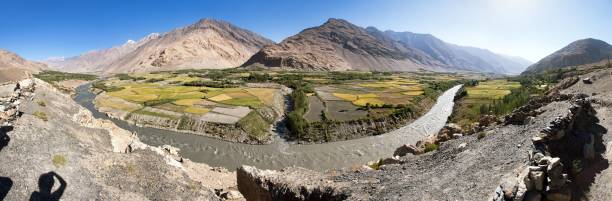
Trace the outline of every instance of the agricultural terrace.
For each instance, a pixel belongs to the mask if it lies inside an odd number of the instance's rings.
[[[110,108],[124,112],[170,119],[190,118],[207,122],[226,124],[237,124],[245,126],[245,130],[249,131],[258,138],[266,137],[270,123],[274,121],[276,116],[263,117],[259,111],[264,110],[270,111],[274,104],[274,100],[277,95],[278,89],[274,88],[255,88],[236,85],[236,86],[224,88],[216,87],[200,86],[194,83],[211,81],[210,79],[184,74],[178,74],[166,72],[159,73],[135,74],[121,74],[95,84],[94,87],[106,91],[105,95],[101,95],[96,98],[96,106]]]
[[[479,81],[475,86],[465,86],[463,94],[464,96],[458,104],[456,111],[454,113],[451,121],[463,125],[468,125],[473,122],[477,122],[481,115],[488,114],[501,114],[510,109],[503,107],[504,99],[508,99],[507,96],[511,94],[513,90],[519,89],[521,85],[519,82],[509,81],[505,79],[496,79],[494,80]]]
[[[340,84],[324,85],[315,87],[315,92],[309,94],[309,108],[304,117],[311,122],[321,121],[324,113],[330,120],[345,121],[365,118],[372,115],[377,116],[388,114],[394,110],[391,108],[399,105],[411,106],[414,98],[424,94],[423,87],[418,81],[411,78],[397,77],[392,77],[387,80],[371,81],[351,81]]]

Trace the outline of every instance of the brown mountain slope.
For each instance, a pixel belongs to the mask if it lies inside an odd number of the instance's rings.
[[[538,62],[532,65],[523,73],[539,72],[547,70],[552,70],[572,66],[576,66],[600,62],[607,59],[612,58],[612,46],[605,42],[597,39],[587,38],[589,39],[584,39],[573,42],[563,48],[544,58]]]
[[[122,45],[113,47],[108,49],[96,50],[85,53],[78,56],[62,59],[51,60],[43,61],[52,68],[69,72],[100,72],[117,60],[132,52],[144,44],[161,36],[157,33],[153,33],[138,41],[134,41],[130,40]]]
[[[169,32],[156,39],[151,40],[140,46],[135,50],[115,61],[103,72],[108,73],[137,72],[165,70],[172,70],[190,68],[223,68],[236,67],[243,63],[263,46],[273,44],[273,42],[254,33],[240,28],[223,21],[208,19],[203,19],[195,24]]]
[[[405,47],[393,40],[385,37],[381,38],[371,35],[364,29],[341,19],[329,19],[326,23],[317,27],[306,29],[294,36],[287,38],[279,44],[266,46],[249,59],[243,66],[254,66],[277,67],[305,70],[329,70],[333,71],[352,70],[402,71],[412,71],[424,68],[437,69],[441,68],[442,64],[419,50]]]
[[[28,74],[36,73],[48,67],[44,64],[30,61],[24,59],[18,55],[12,52],[6,50],[0,49],[0,82],[12,81],[19,80],[23,78]]]

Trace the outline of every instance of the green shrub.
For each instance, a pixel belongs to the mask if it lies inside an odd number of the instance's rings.
[[[39,111],[37,111],[33,113],[33,115],[40,119],[44,121],[48,121],[48,117],[47,117],[46,113]]]
[[[484,132],[479,132],[477,135],[477,139],[479,139],[479,140],[485,137],[486,137],[486,133]]]
[[[65,166],[67,160],[66,159],[63,155],[54,155],[52,159],[52,161],[53,165],[57,168]]]
[[[432,144],[428,143],[424,145],[426,146],[425,147],[424,152],[427,153],[427,152],[434,151],[438,149],[438,145],[434,143]]]
[[[45,101],[41,100],[38,100],[37,103],[39,106],[43,107],[47,106],[46,105]]]

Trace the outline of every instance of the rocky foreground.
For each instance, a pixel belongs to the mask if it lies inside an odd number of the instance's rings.
[[[137,135],[119,128],[109,121],[94,119],[89,111],[79,106],[67,95],[62,93],[48,84],[39,80],[28,79],[17,84],[5,84],[0,87],[0,122],[2,127],[0,138],[0,200],[44,200],[60,198],[64,200],[219,200],[223,199],[242,200],[242,196],[235,189],[235,174],[226,170],[192,162],[181,157],[176,149],[169,146],[153,147],[140,142]]]
[[[612,139],[608,134],[608,129],[612,127],[612,69],[595,71],[582,77],[590,78],[584,82],[569,81],[565,88],[517,109],[503,120],[493,120],[489,126],[482,126],[474,130],[461,133],[449,132],[453,139],[441,143],[438,150],[422,154],[417,146],[407,145],[397,151],[394,156],[368,166],[346,170],[332,170],[321,173],[297,168],[288,168],[280,171],[262,170],[247,166],[241,167],[237,173],[238,188],[248,200],[517,200],[607,200],[612,199],[612,171],[609,167],[609,161],[612,156]]]

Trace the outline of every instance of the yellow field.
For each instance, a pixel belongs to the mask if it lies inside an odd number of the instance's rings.
[[[341,93],[333,93],[333,95],[339,98],[349,101],[354,101],[358,99],[357,95]]]
[[[209,99],[213,101],[220,102],[232,99],[232,97],[227,95],[228,94],[220,94],[218,95],[217,95],[213,97],[209,98]]]
[[[255,96],[259,99],[265,104],[268,105],[272,105],[274,101],[274,97],[276,89],[262,88],[249,88],[245,89],[248,93]]]
[[[359,99],[351,102],[355,105],[360,106],[366,106],[367,103],[374,106],[381,106],[386,103],[377,98],[361,98]]]
[[[199,115],[207,113],[212,109],[207,108],[195,107],[189,107],[185,109],[184,112],[195,114],[201,114]]]
[[[510,94],[512,89],[520,88],[520,83],[516,82],[510,82],[506,80],[490,80],[488,81],[480,82],[477,86],[473,87],[466,87],[467,95],[468,93],[468,98],[473,99],[500,99],[509,94]]]
[[[423,91],[405,91],[400,93],[403,93],[401,94],[412,96],[416,96],[421,95],[425,92]]]

